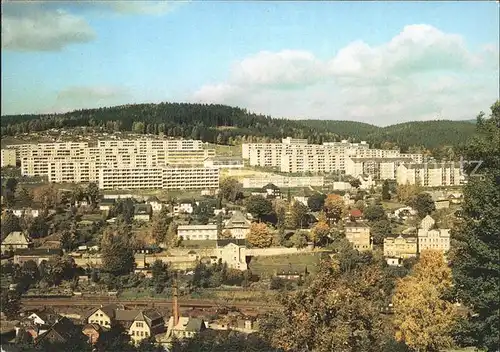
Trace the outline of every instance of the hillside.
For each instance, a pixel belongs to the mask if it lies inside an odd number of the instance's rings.
[[[1,136],[13,136],[20,133],[35,132],[54,128],[86,126],[108,132],[119,131],[132,131],[138,133],[164,134],[168,136],[198,139],[208,142],[222,144],[250,141],[279,141],[281,137],[308,138],[311,143],[318,143],[343,139],[364,140],[377,147],[386,142],[396,144],[404,150],[412,146],[422,146],[428,149],[434,149],[441,146],[458,146],[474,133],[475,127],[471,121],[451,121],[447,120],[410,122],[384,127],[380,127],[364,123],[351,121],[313,120],[294,120],[278,119],[249,112],[244,109],[222,105],[213,105],[178,103],[163,103],[159,104],[141,104],[72,111],[64,114],[40,115],[13,115],[1,117]]]

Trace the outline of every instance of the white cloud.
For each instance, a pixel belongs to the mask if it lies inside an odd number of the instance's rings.
[[[63,10],[57,9],[52,10],[44,9],[40,6],[11,4],[18,7],[15,12],[12,8],[4,12],[2,20],[2,49],[16,51],[58,51],[62,49],[66,46],[73,43],[85,43],[95,39],[95,33],[86,21],[82,18],[71,14]]]
[[[153,15],[163,15],[172,11],[179,7],[188,1],[176,1],[111,1],[102,4],[105,6],[107,6],[113,11],[120,14],[130,14]]]
[[[194,101],[208,103],[214,102],[240,106],[266,114],[284,117],[350,119],[385,125],[403,121],[439,118],[457,119],[474,117],[480,110],[486,110],[498,96],[498,81],[492,73],[498,69],[498,47],[489,44],[477,53],[469,51],[462,36],[445,33],[429,25],[419,24],[404,27],[400,33],[383,45],[371,46],[361,41],[356,41],[339,50],[335,56],[322,62],[309,52],[298,50],[287,50],[279,52],[261,52],[245,59],[231,68],[229,81],[201,87],[192,97]],[[471,86],[481,90],[481,94],[469,99]]]
[[[127,90],[119,87],[105,86],[95,86],[97,87],[89,86],[75,86],[73,87],[68,87],[60,91],[57,96],[57,100],[62,101],[74,101],[97,100],[102,100],[118,98],[128,94]]]

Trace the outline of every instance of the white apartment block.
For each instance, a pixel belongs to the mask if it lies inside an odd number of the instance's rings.
[[[17,166],[16,165],[16,150],[14,149],[1,149],[1,167]]]
[[[48,176],[49,182],[79,183],[90,182],[99,182],[100,189],[168,188],[195,189],[218,188],[219,172],[217,167],[203,167],[204,162],[208,159],[215,157],[215,149],[203,149],[203,142],[196,140],[161,140],[145,139],[143,140],[99,140],[96,147],[90,147],[87,142],[71,143],[59,143],[27,144],[16,146],[21,160],[21,174],[29,176]]]
[[[307,187],[311,186],[316,187],[321,187],[325,185],[325,181],[323,176],[297,177],[292,177],[270,174],[264,176],[258,176],[246,178],[242,179],[243,188],[261,188],[270,183],[275,185],[280,188],[284,188]]]
[[[345,163],[346,167],[345,170],[346,174],[355,176],[362,175],[370,175],[375,180],[383,180],[387,179],[392,180],[396,180],[396,173],[398,166],[404,163],[413,163],[415,160],[403,154],[398,157],[347,157]]]
[[[185,166],[167,166],[148,168],[125,167],[117,168],[99,168],[99,188],[105,190],[128,189],[213,189],[219,187],[219,169],[214,167],[194,166],[189,165]]]
[[[464,179],[461,167],[458,162],[438,162],[433,163],[422,163],[402,164],[397,167],[396,178],[397,184],[411,184],[409,185],[419,184],[425,187],[436,187],[460,185]]]
[[[413,161],[420,162],[423,160],[423,156],[419,154],[403,154],[398,150],[370,149],[368,144],[364,141],[360,143],[351,143],[345,140],[338,142],[328,142],[321,145],[317,144],[307,144],[307,140],[296,140],[289,138],[282,140],[282,143],[254,143],[242,145],[242,157],[249,160],[249,166],[271,167],[278,168],[283,172],[297,173],[304,172],[312,172],[327,173],[337,171],[346,171],[347,166],[346,161],[348,157],[371,158],[392,158],[413,159]],[[391,168],[384,166],[384,170]]]
[[[208,224],[210,225],[179,225],[177,229],[177,234],[180,239],[185,240],[217,240],[217,225]]]

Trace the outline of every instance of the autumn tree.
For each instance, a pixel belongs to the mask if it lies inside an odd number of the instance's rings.
[[[330,232],[330,228],[328,224],[324,221],[320,221],[314,226],[310,233],[310,238],[314,245],[322,244],[326,241],[328,237]]]
[[[58,204],[58,192],[56,188],[52,183],[48,185],[44,185],[39,187],[34,190],[33,195],[34,201],[40,204],[43,209],[46,210],[51,208],[55,208]]]
[[[247,242],[254,247],[263,248],[270,247],[272,243],[273,236],[266,224],[262,223],[253,223],[250,227],[250,231],[247,237]]]
[[[303,226],[307,225],[307,223],[308,207],[303,204],[300,202],[294,202],[291,207],[290,210],[291,216],[291,220],[293,224],[293,228],[303,228]]]
[[[107,228],[104,233],[101,242],[101,247],[102,265],[104,270],[114,275],[128,274],[132,271],[135,261],[132,247],[130,243],[130,232],[124,227],[114,227],[112,228]]]
[[[239,183],[237,179],[233,178],[225,178],[220,181],[219,188],[219,195],[227,201],[233,202],[243,197],[242,191],[243,187],[241,183]]]
[[[168,209],[165,207],[158,213],[153,217],[151,226],[150,230],[151,232],[151,236],[155,241],[156,244],[160,244],[164,243],[167,236],[168,228],[173,219],[169,215]]]
[[[396,329],[396,339],[403,342],[415,351],[424,351],[435,352],[451,347],[453,340],[451,335],[457,315],[456,306],[443,298],[452,285],[452,279],[451,270],[447,265],[440,251],[424,250],[420,255],[419,263],[415,264],[410,275],[399,280],[392,300],[394,308],[394,325]]]
[[[478,117],[476,127],[477,133],[463,151],[464,159],[469,160],[481,160],[482,164],[477,172],[481,177],[472,175],[464,189],[464,201],[462,205],[462,220],[452,234],[455,245],[452,249],[450,256],[452,265],[454,284],[457,297],[462,305],[470,309],[473,313],[466,319],[460,339],[472,341],[473,346],[490,351],[497,351],[500,344],[500,303],[498,296],[500,289],[500,283],[498,279],[500,272],[500,147],[500,100],[491,107],[491,115],[489,119],[484,118],[482,112]],[[476,165],[466,165],[465,171],[469,173]]]
[[[335,222],[336,222],[342,218],[345,212],[345,205],[344,201],[342,197],[336,194],[329,194],[325,201],[325,208],[327,217]]]
[[[403,184],[399,185],[398,184],[396,191],[399,202],[406,204],[415,196],[420,193],[420,188],[418,185]]]
[[[259,195],[250,196],[247,200],[246,205],[247,211],[260,220],[265,216],[271,214],[273,210],[272,207],[272,203],[267,199]]]
[[[342,351],[354,351],[378,352],[382,350],[384,330],[384,324],[380,314],[380,308],[373,298],[379,297],[377,283],[381,278],[381,271],[375,268],[361,270],[345,275],[340,271],[338,262],[326,259],[321,262],[318,273],[309,285],[301,290],[279,295],[280,307],[262,318],[259,323],[260,334],[270,341],[273,347],[280,348],[285,351],[312,351],[319,352]]]

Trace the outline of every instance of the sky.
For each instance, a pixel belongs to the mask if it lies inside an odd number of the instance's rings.
[[[2,1],[1,100],[1,115],[64,112],[76,109],[139,103],[180,102],[225,104],[280,118],[300,118],[362,121],[382,126],[414,120],[453,119],[472,119],[481,111],[487,111],[499,95],[499,2],[432,1],[414,2],[226,1],[71,1]]]

